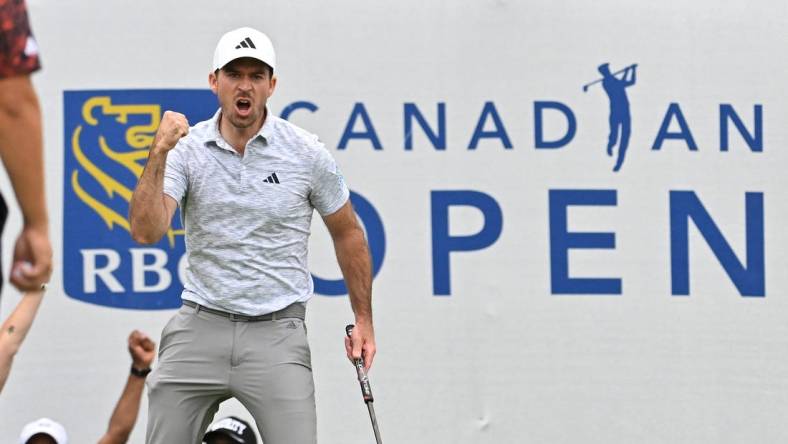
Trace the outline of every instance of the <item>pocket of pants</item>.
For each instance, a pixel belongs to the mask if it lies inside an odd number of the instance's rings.
[[[186,312],[186,307],[181,307],[176,314],[172,316],[162,330],[160,340],[158,357],[161,359],[163,352],[169,345],[173,334],[177,329],[182,318],[191,315]]]
[[[286,338],[284,341],[286,344],[289,361],[304,366],[310,370],[312,369],[311,360],[311,352],[306,334],[306,326],[303,320],[295,318],[286,318],[275,321],[280,329],[280,334]]]

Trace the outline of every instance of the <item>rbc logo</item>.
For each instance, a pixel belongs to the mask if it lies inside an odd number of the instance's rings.
[[[63,242],[64,288],[68,296],[90,303],[121,308],[148,309],[166,309],[180,306],[182,259],[184,251],[183,231],[178,212],[168,232],[157,245],[139,246],[130,237],[128,215],[129,202],[137,180],[141,175],[163,110],[172,109],[184,113],[191,122],[197,122],[211,117],[218,107],[216,97],[208,90],[123,90],[119,91],[68,91],[64,93],[65,162],[64,181],[64,235]]]

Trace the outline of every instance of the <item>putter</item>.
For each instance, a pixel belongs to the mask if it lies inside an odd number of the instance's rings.
[[[363,399],[368,409],[375,437],[377,444],[382,444],[382,442],[373,405],[374,399],[372,393],[371,388],[367,374],[366,374],[364,362],[362,358],[354,360],[354,365],[356,369],[358,380],[360,384]],[[345,330],[348,337],[352,337],[350,336],[355,325],[351,324],[346,326]]]

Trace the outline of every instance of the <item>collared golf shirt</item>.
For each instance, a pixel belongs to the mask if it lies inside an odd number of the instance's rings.
[[[333,158],[316,136],[268,112],[263,127],[247,144],[243,155],[238,154],[222,137],[218,129],[220,109],[212,119],[197,123],[167,156],[163,191],[179,203],[185,234],[187,262],[182,298],[213,308],[248,315],[259,315],[279,310],[292,303],[307,301],[313,294],[313,283],[307,267],[307,250],[313,208],[323,216],[333,214],[348,201],[349,191]]]

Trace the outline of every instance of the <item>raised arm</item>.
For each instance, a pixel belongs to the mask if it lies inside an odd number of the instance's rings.
[[[636,81],[636,72],[637,64],[633,64],[627,71],[629,75],[629,79],[627,80],[625,75],[625,80],[627,88],[629,86],[635,85]]]
[[[189,127],[187,119],[184,115],[166,110],[163,116],[149,153],[148,161],[135,189],[130,204],[130,214],[131,236],[135,241],[145,244],[150,244],[158,242],[167,230],[177,207],[177,202],[171,197],[163,193],[164,175],[168,154],[176,145],[178,141],[188,133]]]
[[[129,376],[121,396],[114,410],[106,433],[97,443],[102,444],[125,444],[134,427],[137,418],[142,394],[145,384],[145,377],[155,356],[155,350],[156,344],[144,333],[134,330],[128,338],[128,347],[132,360],[132,372]]]
[[[44,294],[44,290],[25,293],[15,309],[2,326],[2,331],[0,331],[0,391],[1,393],[9,374],[14,357],[20,348],[29,330],[36,315]]]
[[[376,351],[372,318],[371,295],[372,274],[371,269],[371,259],[364,233],[358,222],[349,199],[338,211],[323,218],[332,238],[338,262],[348,289],[351,306],[355,316],[355,327],[352,333],[352,339],[345,338],[345,344],[348,357],[352,360],[363,357],[367,371],[371,367]]]

